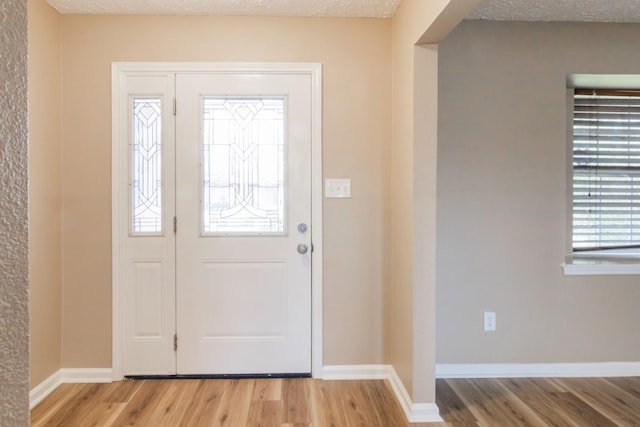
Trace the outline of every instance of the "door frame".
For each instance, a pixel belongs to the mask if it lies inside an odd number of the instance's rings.
[[[122,174],[127,172],[128,165],[121,164],[122,152],[128,145],[118,140],[121,127],[127,123],[121,123],[122,109],[126,104],[127,94],[123,94],[126,76],[132,75],[190,73],[227,74],[231,73],[280,74],[286,75],[303,74],[311,76],[311,128],[311,230],[312,248],[311,281],[312,290],[311,301],[311,357],[312,377],[322,378],[323,332],[322,306],[323,296],[323,228],[322,121],[322,65],[318,63],[247,63],[225,62],[113,62],[111,67],[112,123],[112,164],[111,168],[112,236],[112,379],[115,381],[123,379],[123,370],[124,310],[124,242],[118,231],[129,224],[123,224],[120,216],[122,193],[125,189],[120,188],[118,181]]]

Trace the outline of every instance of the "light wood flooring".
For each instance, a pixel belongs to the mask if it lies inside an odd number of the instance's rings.
[[[63,384],[31,411],[32,426],[228,426],[232,427],[257,426],[299,427],[350,426],[382,427],[427,426],[441,427],[486,426],[640,426],[640,378],[592,379],[509,379],[437,380],[437,401],[444,423],[409,424],[386,381],[325,381],[309,379],[179,380],[149,380],[125,381],[108,384]]]

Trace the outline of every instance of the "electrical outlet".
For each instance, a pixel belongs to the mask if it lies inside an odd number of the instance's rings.
[[[484,312],[484,331],[496,331],[496,313],[494,312]]]

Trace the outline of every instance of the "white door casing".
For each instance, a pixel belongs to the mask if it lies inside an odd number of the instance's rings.
[[[310,366],[313,377],[322,376],[322,238],[321,71],[320,64],[161,63],[114,63],[112,67],[112,117],[113,123],[112,168],[113,238],[113,378],[120,379],[126,374],[171,375],[177,373],[261,373],[308,372]],[[311,219],[298,220],[296,211],[288,213],[286,231],[280,236],[258,236],[266,241],[289,241],[283,245],[303,243],[314,249],[312,257],[294,253],[294,263],[288,265],[281,256],[274,257],[274,248],[265,249],[273,255],[250,258],[250,252],[255,252],[264,246],[260,240],[241,247],[239,254],[223,257],[231,249],[256,237],[201,236],[201,223],[198,217],[200,188],[184,192],[185,201],[174,204],[173,193],[181,197],[182,191],[173,189],[174,168],[169,151],[175,149],[172,107],[176,81],[187,87],[197,75],[202,79],[232,84],[232,76],[246,80],[240,86],[247,87],[247,82],[266,78],[270,85],[286,76],[299,85],[306,85],[308,109],[306,115],[310,119],[311,159]],[[306,361],[290,362],[289,367],[261,366],[246,360],[244,367],[233,363],[220,371],[205,368],[187,357],[191,352],[179,352],[176,372],[176,354],[173,350],[173,334],[177,323],[179,346],[188,345],[188,338],[183,342],[181,334],[198,329],[184,320],[181,331],[180,313],[175,312],[176,282],[170,278],[196,283],[205,271],[221,277],[232,277],[236,283],[238,276],[266,278],[295,274],[295,263],[303,267],[311,268],[312,287],[307,287],[307,294],[294,297],[311,299],[311,322],[306,331],[297,331],[298,338],[310,342],[311,348],[301,353]],[[129,121],[131,99],[137,97],[159,97],[163,106],[163,154],[167,159],[163,172],[163,205],[162,234],[131,236],[129,206],[129,166],[131,151],[128,147],[130,127]],[[233,348],[226,349],[237,355],[250,336],[254,324],[230,341]],[[176,206],[178,219],[178,263],[185,259],[185,278],[175,264],[176,236],[172,233]],[[209,242],[209,253],[199,257],[187,247],[198,246],[198,241]],[[192,172],[201,170],[196,166],[188,168],[183,164],[184,178],[177,177],[178,186],[194,177]],[[206,259],[205,268],[194,276],[196,264],[188,265],[187,259]],[[297,226],[300,221],[309,221],[310,234],[298,233]],[[282,341],[282,337],[262,332],[262,336],[258,341]],[[191,232],[191,241],[180,242],[183,232],[190,227],[198,233]],[[142,294],[152,296],[141,305],[143,310],[133,306]],[[183,204],[190,204],[191,219],[182,217]],[[184,105],[178,94],[178,109],[199,108],[197,101],[190,107]],[[261,92],[221,92],[216,95],[247,95]],[[182,312],[190,311],[194,301],[185,299]],[[207,304],[202,304],[200,314],[210,318]],[[264,96],[285,94],[286,90],[281,88],[270,94],[263,91]],[[223,361],[207,357],[211,366],[219,366]],[[219,242],[235,242],[221,251]],[[230,307],[221,300],[214,303],[220,308]],[[219,336],[209,340],[219,344],[225,341]],[[236,269],[240,262],[250,261],[243,269]],[[236,321],[238,314],[232,310],[226,310]],[[269,346],[264,346],[255,353],[264,353]],[[237,328],[219,335],[239,332]],[[180,357],[185,354],[182,372]],[[285,96],[286,102],[292,102],[289,96]],[[183,160],[178,154],[178,165]],[[232,287],[216,291],[229,291]],[[256,366],[253,371],[246,366]],[[271,294],[265,291],[263,298]]]

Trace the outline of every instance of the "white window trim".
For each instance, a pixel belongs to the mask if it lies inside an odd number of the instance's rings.
[[[620,249],[622,250],[602,251],[593,251],[577,252],[572,255],[567,256],[567,261],[562,264],[565,275],[631,275],[640,274],[640,249]]]
[[[628,249],[573,252],[571,232],[568,232],[567,241],[568,254],[562,266],[565,275],[635,275],[640,274],[640,248]],[[567,74],[566,85],[571,94],[567,93],[567,100],[571,99],[568,110],[567,119],[568,117],[567,129],[572,129],[573,99],[573,90],[577,88],[590,88],[597,87],[603,89],[640,89],[640,74]],[[573,171],[572,158],[573,138],[571,132],[567,132],[568,159],[567,164],[568,188],[571,189],[572,175]],[[568,197],[568,222],[567,230],[572,230],[571,222],[573,195],[570,189]]]

